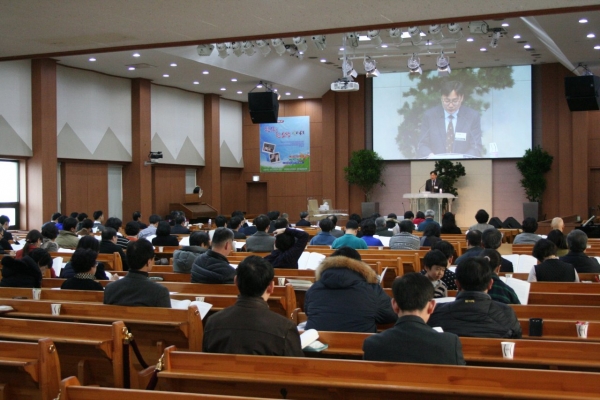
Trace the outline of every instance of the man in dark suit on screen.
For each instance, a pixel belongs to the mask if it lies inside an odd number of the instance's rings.
[[[481,157],[482,149],[480,115],[478,111],[462,105],[464,97],[462,83],[455,81],[447,81],[442,84],[441,91],[441,104],[426,111],[423,115],[421,127],[421,134],[417,148],[417,157],[432,157],[438,154],[451,153],[463,154],[475,157]]]

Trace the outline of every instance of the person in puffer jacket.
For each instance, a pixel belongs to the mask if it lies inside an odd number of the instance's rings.
[[[342,247],[321,263],[315,272],[316,280],[305,295],[304,309],[308,318],[305,329],[312,329],[330,331],[355,332],[376,332],[377,328],[376,324],[396,323],[397,317],[391,306],[391,298],[383,290],[378,282],[378,277],[371,267],[361,261],[359,253],[350,247]]]
[[[212,248],[196,258],[192,267],[191,278],[191,283],[230,284],[234,283],[235,270],[228,262],[227,257],[231,252],[233,248],[233,233],[229,228],[221,227],[215,230],[212,241]]]
[[[198,256],[209,250],[210,242],[208,233],[198,231],[192,233],[189,238],[189,246],[185,246],[181,249],[174,252],[173,261],[173,271],[179,273],[190,273],[194,262]]]

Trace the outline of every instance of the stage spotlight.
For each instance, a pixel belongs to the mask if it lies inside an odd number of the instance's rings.
[[[442,32],[442,26],[438,24],[434,24],[436,25],[430,25],[428,33],[431,35],[431,39],[430,39],[432,43],[436,44],[440,43],[443,39],[444,38]]]
[[[271,47],[269,45],[267,41],[263,40],[258,40],[254,42],[256,43],[255,44],[259,49],[259,50],[263,56],[267,56],[271,51]]]
[[[351,47],[356,48],[358,47],[359,35],[359,33],[357,32],[349,32],[351,33],[347,33],[346,36]]]
[[[437,59],[436,64],[438,68],[438,76],[446,76],[450,74],[451,72],[449,59],[445,55],[442,50],[440,55]]]
[[[356,78],[358,74],[357,74],[356,70],[354,70],[353,66],[353,62],[350,60],[344,55],[343,61],[342,64],[343,78],[352,80],[352,78]]]
[[[237,56],[238,57],[242,55],[243,54],[243,50],[241,44],[241,42],[237,42],[237,41],[231,43],[231,47],[233,54]]]
[[[380,31],[378,30],[369,30],[367,33],[367,37],[371,39],[372,43],[376,45],[374,46],[379,46],[382,42],[382,40],[380,36]]]
[[[460,24],[456,23],[451,23],[447,25],[448,33],[449,31],[448,37],[458,40],[462,38],[463,36],[462,28]]]
[[[420,59],[414,52],[411,57],[408,59],[407,66],[410,71],[410,73],[415,73],[422,74],[422,70],[420,65]]]
[[[285,53],[286,49],[285,45],[282,39],[278,38],[276,39],[271,39],[271,43],[277,54],[281,56],[282,55]]]
[[[391,38],[400,38],[402,34],[402,30],[399,28],[392,28],[388,30],[388,33]]]
[[[298,51],[304,53],[307,49],[307,42],[305,38],[303,37],[294,37],[293,40],[294,45],[297,47]]]
[[[312,40],[316,47],[320,50],[324,50],[326,47],[326,36],[324,35],[314,35],[316,36],[312,36]]]
[[[223,43],[217,43],[216,46],[219,56],[219,57],[224,59],[225,58],[229,55],[229,49],[231,48],[231,44],[230,42],[227,42]]]
[[[203,44],[197,46],[197,52],[199,56],[210,56],[215,46],[212,44]]]
[[[254,46],[252,42],[250,41],[242,41],[241,43],[241,47],[244,53],[249,56],[252,56],[255,52]]]
[[[421,43],[422,39],[421,34],[421,29],[417,26],[413,26],[408,28],[408,34],[410,35],[413,45],[417,45]]]
[[[501,32],[500,31],[496,31],[492,34],[492,38],[490,42],[490,47],[495,48],[497,47],[499,40],[501,36]]]
[[[364,60],[363,62],[367,78],[376,77],[378,77],[380,73],[379,72],[376,67],[376,61],[369,56],[365,56]]]

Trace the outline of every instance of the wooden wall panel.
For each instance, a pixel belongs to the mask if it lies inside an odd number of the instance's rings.
[[[68,160],[61,163],[61,192],[62,214],[69,214],[72,212],[85,212],[91,217],[92,213],[97,210],[101,210],[106,213],[108,209],[108,163],[95,163],[71,161]],[[109,217],[105,214],[105,219]]]
[[[157,165],[152,168],[152,183],[153,197],[155,205],[152,213],[164,217],[172,211],[169,207],[169,203],[180,203],[185,201],[185,166]]]
[[[246,195],[246,182],[243,178],[245,173],[242,169],[230,168],[221,168],[221,207],[218,209],[220,214],[230,216],[232,212],[237,210],[246,211],[246,206],[247,202]]]
[[[323,118],[322,139],[322,170],[324,171],[321,182],[322,186],[320,192],[324,198],[335,199],[337,192],[335,183],[336,175],[334,172],[336,167],[336,132],[335,128],[336,124],[336,96],[335,92],[328,91],[322,98],[322,114]]]
[[[365,77],[362,75],[356,79],[363,90],[350,93],[347,115],[348,115],[349,125],[348,139],[349,143],[349,153],[345,163],[347,167],[352,152],[366,148],[365,143]],[[356,213],[361,214],[362,204],[366,199],[363,191],[353,185],[348,187],[349,191],[348,197],[349,197],[348,207],[349,213]],[[344,178],[344,172],[342,168],[341,175],[342,182],[346,185],[348,185]]]

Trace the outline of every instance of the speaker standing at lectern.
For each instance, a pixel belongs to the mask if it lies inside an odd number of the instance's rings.
[[[425,187],[425,191],[430,192],[436,193],[443,192],[444,188],[443,185],[443,181],[440,177],[439,179],[436,171],[431,171],[430,174],[430,179],[426,181]]]

